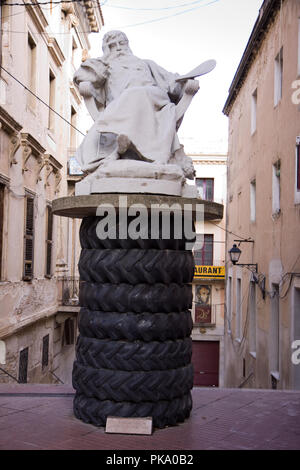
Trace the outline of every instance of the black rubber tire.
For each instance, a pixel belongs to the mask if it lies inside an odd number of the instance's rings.
[[[81,306],[87,307],[92,310],[99,310],[109,312],[127,312],[131,311],[136,313],[149,312],[155,313],[158,312],[179,312],[192,308],[192,289],[191,285],[168,284],[170,285],[158,284],[151,285],[147,284],[138,284],[133,286],[128,284],[96,284],[83,281],[80,285],[79,301]]]
[[[116,239],[108,239],[100,240],[96,232],[96,228],[98,223],[103,217],[92,216],[82,218],[80,229],[80,240],[82,248],[91,248],[114,249],[122,248],[127,249],[139,248],[144,249],[157,249],[186,250],[186,242],[193,243],[193,240],[188,240],[184,238],[178,239],[174,239],[174,234],[172,237],[172,230],[170,239],[162,239],[161,230],[158,239],[151,239],[151,228],[149,223],[148,239],[141,239],[134,240],[129,238],[123,239],[118,238]],[[119,224],[117,216],[116,229],[117,238],[119,231]],[[128,217],[128,224],[136,217]]]
[[[168,313],[142,313],[138,314],[130,312],[122,313],[111,312],[93,311],[83,307],[80,311],[79,316],[79,331],[82,336],[93,338],[119,340],[125,339],[131,341],[140,340],[147,341],[159,341],[174,340],[190,336],[193,327],[193,323],[190,311],[188,310],[182,312]]]
[[[187,394],[193,388],[193,368],[192,364],[179,368],[160,371],[129,371],[101,369],[97,369],[83,365],[75,361],[73,367],[72,381],[73,387],[78,393],[101,400],[126,401],[137,402],[149,401],[170,400]]]
[[[148,284],[161,283],[167,284],[174,283],[183,284],[192,282],[194,274],[194,260],[192,251],[160,250],[151,250],[134,249],[130,250],[118,249],[111,250],[87,249],[82,249],[78,266],[81,280],[98,283],[111,283],[116,284],[123,283],[127,283],[135,285],[141,283],[150,283]]]
[[[84,337],[79,335],[76,346],[76,359],[79,363],[98,369],[104,368],[108,369],[130,371],[144,371],[174,369],[188,365],[191,361],[192,351],[192,338],[187,338],[180,340],[160,342],[158,341],[150,342],[136,341],[132,342],[124,341],[99,340],[97,339]]]
[[[73,404],[74,413],[76,417],[86,423],[90,423],[97,426],[105,426],[107,417],[109,416],[128,417],[152,417],[153,421],[153,426],[157,428],[163,428],[166,426],[173,426],[189,417],[192,407],[192,397],[190,392],[185,395],[170,401],[165,400],[154,402],[145,401],[140,403],[126,402],[117,402],[106,400],[102,401],[94,398],[88,398],[82,395],[76,393]]]

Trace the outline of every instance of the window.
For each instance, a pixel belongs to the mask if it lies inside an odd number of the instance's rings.
[[[242,333],[241,335],[242,315],[242,302],[241,283],[241,278],[237,278],[236,293],[236,337],[237,339],[241,339]]]
[[[300,76],[300,18],[298,18],[298,76]]]
[[[52,274],[52,256],[53,234],[53,217],[52,208],[48,205],[46,208],[46,271],[45,275],[50,278]]]
[[[20,351],[19,358],[19,372],[18,379],[19,383],[27,383],[28,362],[28,361],[28,347]]]
[[[253,356],[254,355],[256,354],[256,287],[255,282],[251,281],[250,283],[249,300],[250,303],[249,308],[249,349]]]
[[[34,200],[33,196],[27,194],[25,197],[25,213],[24,236],[24,260],[23,279],[27,281],[31,280],[33,277],[33,266],[34,244]]]
[[[272,166],[272,214],[278,214],[280,211],[280,161],[278,161],[273,165]]]
[[[229,333],[231,332],[231,328],[232,310],[232,277],[230,276],[228,276],[227,287],[226,297],[227,317],[227,328]]]
[[[203,242],[203,246],[201,250],[197,250],[194,252],[195,262],[196,265],[213,265],[213,235],[207,234],[205,234],[204,237]]]
[[[300,288],[298,288],[294,287],[293,310],[293,340],[299,340],[300,338],[300,314],[299,316],[300,308]],[[300,369],[299,364],[293,364],[293,389],[295,389],[300,390]],[[292,348],[294,353],[298,350],[298,346],[297,345],[297,349]],[[297,352],[297,357],[299,357],[299,355]]]
[[[300,192],[300,144],[296,146],[296,188],[297,192]]]
[[[271,355],[270,360],[271,372],[278,381],[280,375],[276,375],[279,373],[279,312],[279,284],[272,284],[273,295],[271,301],[271,326],[270,330],[271,340],[271,351],[270,349]]]
[[[71,107],[71,125],[73,126],[70,126],[70,148],[72,149],[76,149],[77,147],[77,139],[76,141],[77,135],[76,129],[77,121],[77,115],[76,111],[72,105]]]
[[[282,97],[283,72],[283,49],[281,48],[279,53],[276,57],[275,59],[274,70],[274,106],[278,105],[278,104]]]
[[[27,48],[28,52],[27,63],[28,67],[27,74],[27,81],[29,90],[31,90],[34,94],[36,91],[37,78],[36,55],[36,44],[31,35],[29,33],[28,36],[28,46]],[[30,92],[28,95],[28,104],[32,107],[34,107],[36,102],[34,97]]]
[[[3,246],[3,231],[4,213],[4,199],[5,189],[5,185],[0,183],[0,279],[2,279],[2,266]]]
[[[257,88],[252,95],[251,100],[251,134],[252,134],[256,131],[257,113]]]
[[[64,325],[63,342],[63,346],[66,345],[73,345],[75,342],[75,328],[74,319],[70,318],[69,318],[65,320]]]
[[[212,178],[196,178],[196,184],[200,197],[204,200],[213,201],[214,195],[214,179]]]
[[[50,69],[49,72],[49,106],[53,109],[55,109],[56,91],[56,80],[54,75],[52,71]],[[54,112],[49,109],[48,120],[48,129],[50,129],[53,133],[55,129],[55,116]]]
[[[250,220],[251,222],[255,222],[256,218],[256,182],[254,179],[250,184]]]
[[[49,358],[49,334],[43,337],[42,358],[42,368],[44,368],[48,366]]]

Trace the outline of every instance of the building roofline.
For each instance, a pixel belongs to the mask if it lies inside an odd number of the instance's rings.
[[[231,110],[233,104],[243,84],[252,63],[259,49],[271,23],[272,23],[281,5],[281,0],[264,0],[264,1],[259,11],[259,15],[256,21],[246,47],[230,87],[229,90],[229,94],[223,109],[223,113],[228,116]]]

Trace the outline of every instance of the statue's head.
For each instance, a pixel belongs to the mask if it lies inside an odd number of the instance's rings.
[[[132,53],[129,47],[129,43],[126,34],[121,31],[115,30],[106,33],[103,38],[102,47],[103,52],[105,56],[124,54],[128,53]]]

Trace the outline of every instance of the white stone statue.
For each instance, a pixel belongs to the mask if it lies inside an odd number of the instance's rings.
[[[107,192],[143,192],[192,196],[192,193],[184,194],[185,178],[194,179],[194,171],[192,160],[186,156],[177,136],[177,130],[192,98],[199,88],[199,83],[192,78],[208,72],[214,68],[216,61],[208,61],[184,76],[168,72],[151,60],[142,60],[132,54],[126,35],[120,31],[110,31],[103,36],[103,56],[95,59],[86,59],[74,76],[74,82],[77,86],[94,121],[93,125],[77,151],[76,158],[86,176],[76,187],[76,194],[85,194]]]

